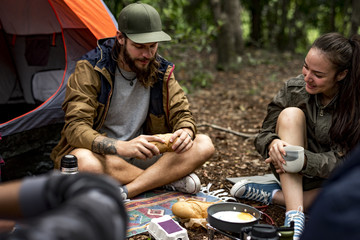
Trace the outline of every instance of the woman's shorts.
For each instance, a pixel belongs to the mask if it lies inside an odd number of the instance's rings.
[[[323,184],[326,179],[318,177],[311,177],[303,176],[303,191],[307,191],[318,188],[321,188]],[[276,173],[275,166],[274,168],[273,164],[270,164],[272,172],[279,181],[280,181],[279,175],[280,174]]]

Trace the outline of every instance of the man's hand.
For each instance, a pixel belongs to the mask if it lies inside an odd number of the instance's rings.
[[[119,155],[125,157],[142,159],[144,160],[160,154],[159,149],[153,144],[149,141],[154,141],[163,143],[164,140],[157,136],[145,135],[141,135],[129,141],[122,141],[102,136],[97,137],[94,141],[92,147],[92,151],[102,154],[107,155],[105,154]]]
[[[191,137],[192,132],[190,129],[184,128],[176,131],[175,131],[170,139],[170,142],[172,142],[178,137],[179,137],[177,141],[173,144],[172,149],[177,153],[182,153],[187,151],[193,146],[192,135]]]
[[[123,156],[136,158],[146,160],[144,159],[149,159],[155,156],[160,154],[160,153],[159,149],[153,144],[149,142],[153,141],[154,143],[154,141],[164,143],[163,139],[157,136],[153,135],[141,135],[129,141],[121,143],[125,147],[121,147],[121,155]]]

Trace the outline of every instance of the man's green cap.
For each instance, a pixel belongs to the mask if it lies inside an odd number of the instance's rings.
[[[160,17],[157,11],[152,6],[142,3],[138,2],[136,3],[130,4],[123,9],[120,13],[118,21],[119,30],[123,33],[131,40],[136,43],[150,43],[155,42],[170,41],[171,37],[169,35],[162,31],[162,25]]]

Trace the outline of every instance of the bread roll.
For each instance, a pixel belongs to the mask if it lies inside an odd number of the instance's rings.
[[[178,137],[172,142],[170,142],[170,138],[172,135],[172,133],[169,133],[165,134],[160,134],[154,135],[160,137],[166,142],[162,143],[153,141],[149,143],[155,144],[154,145],[159,149],[160,153],[169,152],[173,152],[172,145],[177,141]]]
[[[185,200],[181,200],[172,205],[172,210],[173,214],[178,217],[182,219],[199,218],[207,218],[207,208],[211,205],[215,203],[216,202],[205,202],[197,200],[191,199],[187,199]]]

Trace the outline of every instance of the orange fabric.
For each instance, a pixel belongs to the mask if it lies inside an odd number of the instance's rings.
[[[87,28],[83,22],[82,21],[66,3],[62,0],[49,0],[49,2],[53,8],[58,20],[61,25],[62,30],[74,28],[74,29],[81,28]]]
[[[94,35],[98,39],[115,36],[117,29],[103,4],[100,0],[84,0],[80,1],[76,0],[64,0],[65,2],[74,12],[89,29]]]
[[[54,32],[52,36],[52,44],[50,45],[55,46],[56,46],[56,33]]]

